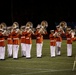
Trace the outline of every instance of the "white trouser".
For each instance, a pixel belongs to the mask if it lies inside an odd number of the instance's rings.
[[[12,44],[7,44],[7,47],[8,57],[12,56]]]
[[[37,57],[41,57],[42,53],[42,43],[37,43],[36,46],[37,46],[36,49]]]
[[[56,46],[59,47],[61,47],[61,42],[56,42]]]
[[[13,58],[18,58],[18,57],[19,45],[13,45]]]
[[[56,46],[50,46],[50,51],[51,57],[55,57],[55,52]]]
[[[32,44],[25,44],[26,50],[26,58],[30,58],[31,56],[31,50]]]
[[[60,51],[61,47],[61,42],[56,42],[56,55],[60,55],[61,53],[61,49]]]
[[[42,56],[42,52],[43,42],[40,44],[42,45],[41,48],[41,54]]]
[[[26,56],[26,45],[25,47],[26,44],[25,43],[21,43],[21,56]]]
[[[0,47],[0,59],[5,59],[5,47]]]
[[[72,56],[72,44],[67,44],[67,56]]]

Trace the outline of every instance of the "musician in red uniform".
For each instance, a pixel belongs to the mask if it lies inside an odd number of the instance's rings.
[[[25,49],[26,53],[26,58],[28,58],[26,59],[31,58],[31,54],[32,42],[32,34],[34,34],[30,28],[31,27],[26,27],[24,35],[25,35],[25,45],[26,49],[25,47],[26,51]]]
[[[62,39],[61,35],[64,34],[64,31],[60,29],[60,28],[59,24],[57,27],[56,25],[55,35],[56,33],[56,55],[61,55],[61,47]]]
[[[37,25],[35,34],[36,38],[36,54],[38,58],[41,57],[42,57],[42,53],[43,41],[43,35],[47,34],[46,29],[45,31],[43,27],[42,29],[40,24],[38,24],[38,27]]]
[[[42,57],[42,52],[43,40],[43,36],[40,31],[40,26],[38,26],[37,25],[35,34],[36,38],[36,53],[37,57]]]
[[[55,57],[56,56],[55,52],[56,48],[56,37],[54,31],[54,30],[49,31],[51,32],[49,36],[50,40],[50,51],[51,57]]]
[[[24,57],[26,56],[26,50],[25,52],[26,48],[25,44],[26,46],[25,41],[25,26],[21,26],[21,33],[20,31],[21,37],[20,41],[21,45],[21,56]]]
[[[8,57],[12,57],[12,52],[13,54],[12,50],[12,47],[13,43],[11,31],[12,28],[11,27],[7,27],[7,35],[6,33],[7,39],[7,49]]]
[[[73,40],[72,39],[71,28],[67,28],[66,36],[67,40],[67,56],[72,56],[72,44]]]
[[[16,59],[18,58],[19,46],[20,43],[19,38],[20,36],[19,25],[17,22],[14,22],[13,25],[11,34],[13,39],[13,58]]]
[[[4,36],[3,29],[0,28],[0,60],[4,60],[5,58],[5,40]]]

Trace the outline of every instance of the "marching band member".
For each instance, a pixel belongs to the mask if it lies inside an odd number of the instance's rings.
[[[61,46],[62,40],[61,33],[62,33],[59,26],[60,25],[56,26],[55,34],[57,34],[56,39],[56,55],[61,55]]]
[[[26,51],[25,49],[26,53],[26,58],[31,58],[31,53],[32,41],[31,34],[29,28],[30,27],[26,27],[25,36],[25,43]]]
[[[56,48],[56,36],[54,32],[54,30],[49,31],[51,32],[49,36],[50,40],[50,51],[51,57],[55,57],[56,56],[55,52]]]
[[[0,28],[0,60],[4,60],[5,58],[5,42],[4,33],[2,32],[4,32],[2,28]]]
[[[36,38],[36,51],[37,57],[42,57],[42,52],[43,40],[43,35],[41,35],[45,33],[43,32],[45,31],[41,30],[41,27],[38,23],[38,27],[37,25],[35,34]]]
[[[21,56],[24,57],[26,56],[26,50],[25,52],[26,48],[25,44],[26,46],[25,41],[25,35],[26,29],[25,31],[25,26],[21,26],[20,30],[21,28],[21,34],[20,32],[21,36],[21,43],[20,41],[21,45]]]
[[[71,28],[67,28],[66,36],[67,40],[67,56],[72,56],[72,42],[73,40],[72,39]]]
[[[11,31],[12,28],[10,27],[11,26],[7,27],[7,35],[6,33],[7,39],[7,49],[8,57],[12,57],[12,48],[13,44],[12,46],[13,43]]]
[[[13,23],[13,28],[11,33],[13,40],[13,58],[16,59],[18,58],[19,44],[19,38],[20,34],[19,30],[19,26],[16,26],[19,24],[16,22]]]
[[[32,35],[34,35],[34,33],[32,29],[32,22],[27,22],[26,25],[24,33],[25,31],[24,36],[25,34],[25,45],[26,49],[25,47],[26,54],[26,57],[27,59],[31,58],[31,54],[32,42]]]

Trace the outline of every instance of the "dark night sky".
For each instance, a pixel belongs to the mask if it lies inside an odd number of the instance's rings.
[[[60,1],[56,0],[44,0],[46,1],[42,0],[4,0],[0,1],[0,11],[1,9],[0,14],[0,22],[4,22],[8,25],[6,26],[11,25],[12,25],[13,22],[16,21],[21,25],[27,24],[25,23],[28,21],[32,21],[34,25],[35,28],[39,22],[40,23],[43,19],[44,20],[48,21],[48,23],[50,27],[47,29],[50,29],[55,28],[55,22],[59,22],[63,20],[64,20],[68,22],[76,22],[76,14],[75,10],[76,12],[75,6],[75,2],[71,2],[70,0],[58,0]]]

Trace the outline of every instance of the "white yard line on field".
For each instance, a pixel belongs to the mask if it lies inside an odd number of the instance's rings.
[[[6,68],[7,69],[8,68],[8,69],[26,69],[26,70],[51,70],[51,69],[44,69],[42,68],[42,69],[41,68],[23,68],[23,67],[3,67],[3,66],[0,66],[0,68]],[[58,70],[54,70],[54,71],[58,71]],[[65,70],[68,70],[68,69],[65,69]],[[60,71],[60,70],[59,71]]]
[[[74,71],[76,64],[76,55],[74,61],[72,71]]]
[[[67,71],[71,71],[71,69],[67,69],[59,70],[52,70],[50,69],[46,70],[42,69],[41,71],[37,72],[29,72],[16,74],[15,74],[14,73],[9,75],[26,75],[29,74],[27,75],[32,74],[36,74],[49,72],[60,72]],[[44,70],[44,71],[43,72],[43,70]]]
[[[29,75],[29,74],[39,74],[39,73],[45,73],[45,72],[61,72],[61,71],[72,71],[71,69],[60,69],[60,70],[55,70],[55,69],[41,69],[41,68],[23,68],[23,67],[2,67],[1,65],[0,68],[9,68],[9,69],[17,69],[18,70],[18,69],[24,70],[25,69],[25,70],[28,70],[29,72],[24,72],[24,73],[17,73],[17,74],[13,73],[13,74],[9,74],[9,75],[27,75],[27,74]],[[35,72],[32,72],[32,71],[35,71]],[[30,71],[31,71],[31,72]],[[37,72],[36,72],[37,71]]]

